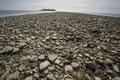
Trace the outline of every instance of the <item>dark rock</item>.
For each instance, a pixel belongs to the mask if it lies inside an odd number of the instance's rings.
[[[89,69],[93,71],[94,72],[95,71],[97,67],[96,63],[92,62],[87,62],[86,65],[86,69]]]

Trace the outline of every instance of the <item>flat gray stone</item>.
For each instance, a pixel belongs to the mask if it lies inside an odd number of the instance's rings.
[[[55,69],[55,67],[48,67],[49,72],[50,71],[54,71]]]
[[[44,60],[45,59],[45,55],[41,55],[37,58],[40,60]]]
[[[7,46],[5,46],[1,52],[0,50],[0,54],[3,54],[8,53],[13,51],[13,47]]]
[[[50,64],[50,62],[49,61],[45,61],[41,63],[40,62],[39,69],[42,70],[43,70],[47,68]]]
[[[58,56],[58,54],[48,54],[48,58],[50,61],[54,61]]]
[[[29,60],[32,62],[34,62],[38,61],[38,57],[34,55],[32,56],[31,56]]]
[[[28,44],[24,42],[19,42],[21,43],[16,43],[18,48],[22,48],[26,46]]]
[[[120,72],[118,66],[116,65],[112,65],[114,71],[119,72]]]

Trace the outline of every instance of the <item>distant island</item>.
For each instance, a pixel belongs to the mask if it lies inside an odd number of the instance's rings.
[[[39,11],[57,11],[54,9],[42,9]]]

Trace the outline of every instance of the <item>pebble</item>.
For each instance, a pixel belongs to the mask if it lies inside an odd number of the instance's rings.
[[[47,68],[44,72],[44,74],[48,74],[49,72]]]
[[[39,78],[39,73],[35,73],[34,76],[35,78]]]
[[[28,44],[24,42],[20,42],[22,43],[16,43],[18,48],[22,48],[26,46]]]
[[[120,72],[118,66],[116,65],[112,65],[114,71],[119,72]]]
[[[47,77],[48,80],[56,80],[53,75],[54,74],[48,74]]]
[[[95,77],[95,80],[103,80],[99,77]]]
[[[75,62],[72,62],[71,64],[73,68],[78,68],[79,66],[79,64]]]
[[[50,64],[50,62],[49,61],[45,61],[41,63],[40,62],[39,69],[42,70],[43,70],[47,68]]]
[[[31,56],[29,60],[31,61],[29,62],[34,62],[38,61],[38,57],[34,55],[32,56]]]
[[[49,72],[50,71],[54,71],[55,69],[55,67],[48,67]]]
[[[58,54],[48,54],[48,58],[50,61],[54,61],[58,56]]]
[[[20,51],[20,50],[21,49],[17,48],[14,47],[13,49],[13,53],[16,53]]]
[[[70,65],[66,65],[65,68],[65,72],[72,72],[73,71],[73,67]]]
[[[108,64],[113,64],[113,60],[112,60],[108,58],[106,58],[104,62],[104,63],[110,65]]]
[[[44,60],[45,59],[45,55],[41,55],[37,58],[40,60]]]
[[[20,73],[18,72],[14,72],[14,73],[10,75],[7,79],[8,80],[17,80],[19,76]]]
[[[100,65],[104,64],[104,61],[100,59],[97,59],[95,60],[97,64],[102,64]]]
[[[33,80],[33,77],[29,76],[30,77],[26,77],[25,80]]]
[[[8,53],[13,51],[13,47],[7,46],[6,45],[0,53],[1,54],[3,54]]]
[[[21,71],[27,70],[25,69],[27,68],[23,65],[19,66],[18,70]]]
[[[86,64],[86,68],[94,71],[96,69],[97,65],[93,62],[87,62]]]
[[[111,80],[120,80],[120,77],[116,77]]]
[[[58,60],[55,60],[56,65],[57,64],[60,64],[61,61],[57,59]]]

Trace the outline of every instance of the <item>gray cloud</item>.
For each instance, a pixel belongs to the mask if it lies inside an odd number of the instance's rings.
[[[19,0],[21,1],[15,0],[1,0],[0,3],[0,9],[28,9],[35,10],[39,9],[37,10],[44,8],[54,8],[58,10],[72,11],[87,12],[101,12],[116,13],[120,13],[120,4],[119,6],[120,0]]]

